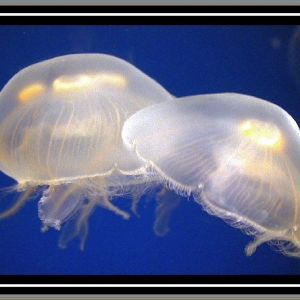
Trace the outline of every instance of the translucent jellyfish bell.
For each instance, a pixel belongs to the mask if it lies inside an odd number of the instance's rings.
[[[278,106],[262,99],[240,94],[226,93],[194,96],[177,99],[172,102],[162,103],[139,111],[125,122],[122,133],[123,140],[127,147],[136,153],[145,163],[153,166],[161,175],[164,181],[176,191],[181,193],[192,194],[197,202],[202,205],[210,213],[220,217],[257,238],[245,248],[247,255],[251,255],[261,243],[273,240],[286,255],[300,257],[299,209],[300,199],[300,153],[300,138],[298,126],[291,116]]]
[[[124,147],[121,137],[121,131],[124,121],[138,110],[156,103],[172,100],[172,96],[156,82],[129,63],[112,56],[101,54],[77,54],[58,57],[35,64],[22,70],[7,83],[0,95],[0,169],[18,182],[17,189],[21,190],[42,185],[48,185],[39,204],[39,214],[45,225],[60,229],[61,223],[71,218],[74,214],[78,214],[76,230],[81,230],[95,203],[104,206],[127,218],[128,214],[112,205],[110,197],[118,192],[125,193],[126,187],[142,182],[135,175],[143,172],[144,165]],[[0,217],[5,217],[11,214],[20,206],[20,202],[13,209],[3,213]],[[68,238],[64,237],[60,244],[64,246]],[[28,196],[26,193],[19,201],[25,201]]]

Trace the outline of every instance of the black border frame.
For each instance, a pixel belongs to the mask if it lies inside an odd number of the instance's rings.
[[[155,276],[149,275],[137,276],[133,275],[125,276],[108,275],[104,276],[76,275],[51,275],[9,276],[1,275],[0,280],[0,295],[23,295],[38,294],[42,296],[38,299],[43,299],[43,295],[69,295],[128,295],[132,294],[141,295],[141,300],[146,295],[206,295],[210,294],[223,296],[232,294],[241,295],[240,300],[251,295],[263,298],[268,295],[295,295],[300,298],[300,276],[257,276],[253,275],[237,276],[216,276],[212,275],[204,276],[199,275],[169,276]],[[295,13],[300,11],[300,6],[237,6],[232,6],[1,6],[1,13],[36,13],[36,16],[1,16],[0,21],[1,25],[12,25],[16,24],[37,25],[46,24],[50,25],[65,24],[97,24],[102,25],[115,21],[121,25],[175,24],[205,24],[209,25],[216,24],[233,25],[278,24],[278,20],[282,21],[287,25],[296,25],[300,20],[300,16],[294,16]],[[220,13],[224,14],[235,12],[236,15],[230,17],[222,16],[205,16],[200,19],[193,16],[184,17],[164,16],[139,17],[139,13],[158,13],[164,14],[173,13],[187,14],[204,13]],[[72,16],[50,16],[53,13],[78,13],[84,13],[137,13],[137,15],[129,17],[123,16],[113,17],[109,16],[101,18],[85,16],[76,18]],[[283,14],[288,13],[294,14],[288,18],[269,15],[259,15],[259,13],[275,13],[279,11]],[[250,15],[241,17],[239,13],[246,13]],[[42,13],[47,13],[49,16],[38,16]],[[258,15],[251,15],[258,12]]]

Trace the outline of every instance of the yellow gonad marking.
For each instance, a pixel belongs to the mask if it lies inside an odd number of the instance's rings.
[[[282,145],[282,138],[281,133],[277,127],[273,124],[262,122],[258,120],[247,120],[240,125],[240,130],[253,141],[265,147],[280,148]]]
[[[125,87],[127,85],[127,81],[125,77],[121,75],[117,74],[107,74],[103,73],[105,74],[99,74],[96,76],[100,83],[105,83],[110,84],[117,85],[121,87]]]
[[[45,89],[46,88],[42,85],[38,83],[30,85],[29,85],[19,92],[18,97],[19,100],[23,102],[34,99],[35,98],[41,94]]]
[[[116,85],[120,87],[125,87],[127,83],[126,78],[118,74],[101,73],[93,75],[86,75],[84,74],[76,76],[63,76],[54,80],[53,84],[53,88],[57,91],[73,90],[82,89],[91,86],[102,84],[111,84]]]
[[[56,79],[53,83],[53,88],[58,91],[69,90],[80,89],[88,86],[91,85],[92,81],[91,77],[87,75],[79,75],[81,76],[72,77],[74,76],[70,77],[64,76]]]

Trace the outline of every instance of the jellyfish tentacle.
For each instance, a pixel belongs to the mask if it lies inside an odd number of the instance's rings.
[[[97,204],[112,211],[118,215],[122,216],[124,219],[128,219],[130,218],[130,214],[124,211],[117,207],[118,206],[113,205],[108,196],[107,193],[103,192],[102,196],[98,198],[97,199]]]
[[[23,205],[29,200],[33,194],[35,189],[34,187],[31,187],[29,188],[23,192],[22,192],[17,201],[12,207],[1,213],[0,214],[0,219],[4,219],[13,215],[18,212]]]
[[[169,225],[172,212],[178,207],[181,201],[181,196],[177,195],[172,191],[168,190],[164,187],[160,192],[156,194],[157,207],[156,208],[156,219],[154,225],[154,232],[159,236],[165,236],[169,231],[170,230]]]

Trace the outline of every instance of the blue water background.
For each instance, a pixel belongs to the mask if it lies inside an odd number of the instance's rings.
[[[158,82],[176,97],[199,94],[223,92],[236,92],[248,94],[266,99],[279,105],[285,109],[300,123],[299,87],[291,75],[288,65],[288,46],[295,26],[0,26],[1,43],[0,48],[1,65],[0,70],[0,88],[16,73],[25,67],[40,61],[62,55],[78,53],[106,53],[125,59],[143,71]],[[101,207],[96,209],[90,219],[90,230],[84,251],[79,250],[79,239],[72,240],[67,249],[62,250],[57,246],[59,232],[53,229],[41,234],[41,223],[37,214],[37,200],[28,202],[16,215],[0,222],[0,274],[260,274],[300,274],[300,260],[290,258],[272,250],[267,244],[260,246],[251,258],[245,255],[244,248],[252,238],[233,228],[220,219],[209,215],[191,199],[184,199],[172,216],[169,234],[162,238],[156,236],[153,231],[155,201],[146,202],[142,199],[138,207],[140,217],[133,216],[128,222]],[[0,186],[4,187],[13,182],[4,175],[0,174]]]

